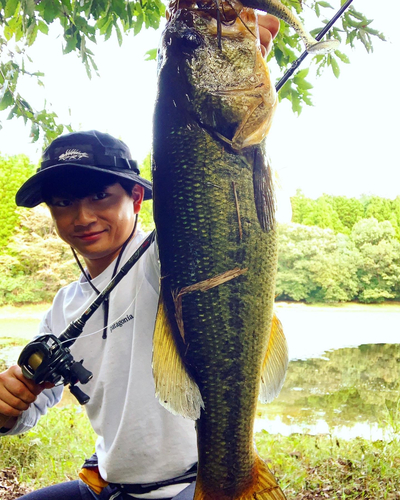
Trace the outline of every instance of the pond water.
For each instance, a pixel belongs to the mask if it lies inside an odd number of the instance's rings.
[[[284,386],[278,398],[268,405],[259,405],[255,429],[287,435],[294,433],[318,434],[325,433],[344,438],[360,436],[369,439],[391,439],[396,432],[400,433],[400,306],[369,306],[319,307],[277,303],[276,311],[282,322],[289,348],[290,362]],[[0,317],[0,337],[10,337],[29,338],[37,332],[39,318],[35,317],[21,319]],[[6,360],[7,364],[16,360],[22,348],[8,345],[0,348],[0,359]]]
[[[324,433],[347,439],[358,436],[368,439],[390,439],[400,431],[400,306],[384,307],[307,307],[300,305],[278,304],[277,313],[282,322],[289,348],[290,362],[284,386],[278,398],[268,405],[260,405],[256,422],[256,431],[264,429],[271,433],[291,434],[296,433],[319,434]]]

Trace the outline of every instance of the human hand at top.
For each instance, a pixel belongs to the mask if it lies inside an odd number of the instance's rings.
[[[268,54],[272,48],[273,39],[275,38],[279,31],[280,23],[278,18],[269,14],[258,14],[258,20],[261,49],[264,57]]]

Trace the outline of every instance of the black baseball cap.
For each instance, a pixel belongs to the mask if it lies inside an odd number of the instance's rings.
[[[59,136],[47,147],[42,156],[41,164],[36,173],[23,184],[16,194],[16,205],[32,208],[43,202],[42,187],[43,182],[51,178],[57,183],[57,173],[67,172],[73,177],[75,169],[97,171],[101,173],[113,174],[118,177],[129,179],[144,187],[144,200],[151,199],[152,195],[152,183],[141,177],[137,162],[132,159],[128,145],[108,134],[94,130],[83,132],[75,132]]]

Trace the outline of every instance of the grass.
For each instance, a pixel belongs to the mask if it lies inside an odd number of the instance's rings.
[[[316,499],[320,500],[328,498],[332,500],[357,499],[380,500],[395,500],[400,499],[400,441],[396,438],[390,442],[378,441],[374,442],[359,438],[348,440],[339,440],[326,435],[315,436],[301,435],[293,435],[288,437],[274,436],[264,431],[256,435],[256,442],[260,455],[269,462],[272,470],[278,479],[289,500]]]
[[[53,407],[45,417],[41,419],[36,427],[22,435],[14,436],[6,436],[1,438],[0,470],[15,467],[19,475],[19,481],[29,487],[36,489],[52,484],[76,478],[79,470],[85,459],[91,456],[94,451],[95,436],[84,410],[76,405],[63,408]]]
[[[359,438],[348,441],[336,439],[326,435],[312,436],[298,434],[287,437],[269,434],[264,431],[256,434],[256,443],[260,454],[268,463],[284,490],[288,500],[322,500],[328,498],[332,500],[356,499],[373,500],[400,500],[400,442],[397,438],[390,442],[372,442]],[[63,408],[53,407],[35,428],[21,436],[3,437],[1,441],[0,469],[15,468],[19,476],[19,482],[32,489],[38,489],[47,485],[75,478],[84,459],[92,454],[94,447],[94,435],[84,411],[75,405]]]
[[[26,318],[41,319],[44,313],[51,305],[50,303],[39,303],[37,304],[26,304],[18,306],[12,305],[6,305],[0,306],[0,319],[17,319]]]

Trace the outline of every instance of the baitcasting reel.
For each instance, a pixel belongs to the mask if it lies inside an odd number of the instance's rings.
[[[50,382],[56,385],[64,384],[69,386],[70,391],[82,405],[86,404],[90,398],[80,388],[75,385],[79,382],[85,384],[90,381],[93,376],[91,372],[84,368],[82,364],[83,360],[76,362],[70,352],[69,348],[64,345],[56,336],[50,334],[46,334],[39,337],[25,346],[20,355],[18,360],[18,364],[21,368],[24,376],[38,384],[45,382]]]

